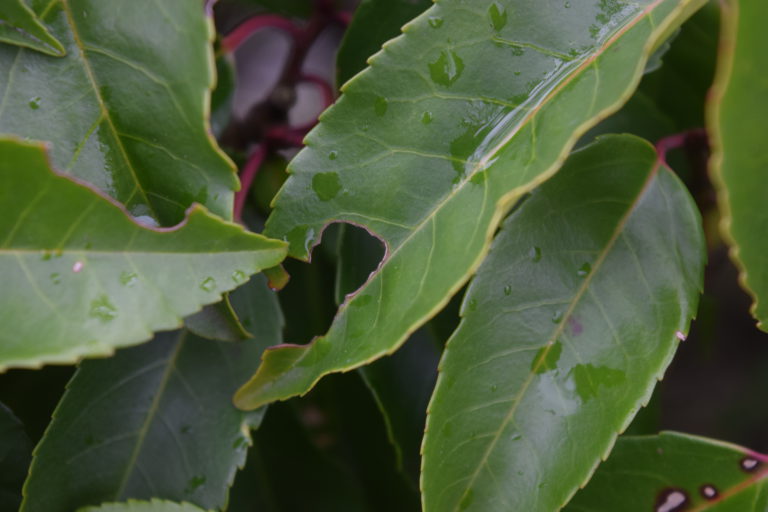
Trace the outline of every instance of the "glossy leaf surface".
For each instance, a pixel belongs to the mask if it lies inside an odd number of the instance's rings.
[[[6,406],[0,403],[0,510],[17,510],[21,500],[21,487],[27,472],[31,456],[32,444],[26,433],[22,424]]]
[[[672,28],[683,21],[702,2],[681,0],[651,0],[629,3],[594,1],[555,3],[521,0],[466,2],[442,0],[404,28],[404,35],[386,45],[370,62],[372,66],[345,86],[344,94],[306,139],[307,146],[291,163],[291,175],[278,196],[265,233],[290,241],[290,255],[305,259],[328,223],[341,220],[358,224],[377,234],[388,247],[384,261],[373,277],[342,305],[328,333],[307,346],[286,346],[267,351],[258,375],[235,396],[239,406],[248,408],[306,392],[326,373],[351,369],[393,351],[458,290],[481,261],[500,218],[521,195],[555,173],[580,133],[623,102],[642,74],[647,56]]]
[[[625,512],[702,512],[763,512],[768,509],[768,457],[738,446],[709,439],[669,432],[656,436],[627,437],[619,440],[607,461],[601,465],[586,488],[578,493],[566,508],[567,512],[610,512],[618,510]]]
[[[383,43],[399,35],[401,27],[413,18],[420,14],[432,5],[432,0],[362,0],[356,9],[352,21],[346,31],[337,55],[337,82],[342,85],[365,68],[368,58],[380,50]]]
[[[199,0],[169,0],[158,3],[150,0],[34,0],[32,7],[68,52],[65,58],[53,59],[37,52],[0,44],[0,132],[51,142],[52,159],[56,167],[87,181],[126,205],[133,215],[150,215],[163,225],[176,224],[194,201],[202,204],[221,217],[230,218],[236,181],[232,166],[207,132],[209,89],[213,82],[213,59],[209,45],[212,32]]]
[[[112,503],[106,504],[96,507],[86,507],[78,510],[78,512],[203,512],[202,509],[188,503],[181,504],[160,500],[140,501],[130,500],[125,503]]]
[[[0,336],[0,368],[15,366],[29,367],[52,362],[72,362],[85,355],[108,355],[117,347],[134,344],[150,338],[153,331],[180,327],[182,317],[220,299],[222,293],[245,283],[250,275],[280,262],[285,254],[284,243],[244,231],[242,227],[219,219],[198,205],[191,208],[185,222],[172,229],[151,229],[131,219],[122,208],[91,188],[51,171],[42,146],[5,139],[0,141],[0,222],[0,281],[5,289],[14,291],[0,296],[0,322],[4,327]]]
[[[65,52],[64,48],[58,40],[54,37],[50,33],[35,15],[33,11],[21,0],[4,0],[0,5],[0,42],[8,43],[29,48],[53,56],[63,56]]]
[[[440,365],[438,383],[430,405],[423,450],[422,482],[424,511],[559,510],[588,476],[643,403],[647,403],[655,384],[668,365],[695,311],[702,282],[705,250],[698,212],[684,185],[659,161],[651,145],[633,136],[608,136],[572,155],[558,174],[531,194],[505,222],[465,296],[461,324],[447,344]]]
[[[768,44],[764,23],[768,16],[768,3],[753,1],[724,1],[720,63],[708,120],[714,152],[711,162],[711,169],[714,180],[718,185],[718,197],[723,217],[722,228],[732,248],[732,254],[741,271],[742,282],[754,298],[753,313],[761,329],[768,332],[768,240],[765,236],[768,225],[768,211],[765,207],[767,197],[765,184],[768,179],[768,150],[765,143],[765,135],[768,128],[768,103],[764,100],[768,94],[768,83],[765,79],[765,70],[768,66],[768,55],[764,50]]]
[[[249,426],[260,423],[262,411],[244,414],[231,404],[231,395],[252,372],[262,349],[281,340],[281,316],[275,295],[267,288],[264,276],[258,276],[232,294],[238,313],[247,320],[256,337],[239,343],[215,342],[198,338],[186,331],[161,334],[148,344],[121,351],[110,359],[84,362],[73,379],[42,442],[36,449],[30,478],[26,484],[23,511],[68,512],[78,507],[131,498],[146,499],[153,497],[190,502],[208,508],[223,509],[236,469],[243,465],[250,440]]]

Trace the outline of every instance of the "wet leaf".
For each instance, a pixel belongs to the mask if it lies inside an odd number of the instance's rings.
[[[264,410],[246,414],[232,406],[231,395],[250,374],[263,349],[281,340],[282,319],[275,295],[267,288],[264,276],[257,276],[247,285],[232,293],[241,318],[248,319],[255,337],[237,344],[204,340],[184,331],[160,334],[151,343],[120,351],[110,359],[83,362],[72,380],[43,439],[36,449],[30,477],[25,485],[25,501],[21,511],[68,512],[82,506],[131,498],[146,499],[154,497],[189,502],[208,508],[223,509],[237,468],[243,465],[250,441],[250,427],[259,425]]]
[[[426,512],[465,509],[476,511],[523,510],[532,512],[559,510],[587,478],[642,405],[648,402],[656,382],[664,373],[696,310],[706,254],[699,214],[684,185],[658,159],[651,145],[633,136],[607,136],[573,155],[555,177],[534,191],[506,221],[464,297],[461,324],[447,344],[440,365],[438,383],[430,405],[423,448],[422,484],[424,508]]]
[[[220,151],[207,130],[209,91],[215,77],[210,43],[212,27],[199,0],[165,0],[159,3],[151,0],[34,0],[31,7],[68,52],[66,57],[56,59],[25,49],[0,44],[0,89],[3,93],[0,109],[0,131],[35,140],[51,141],[51,156],[55,166],[90,183],[127,206],[131,214],[151,216],[165,226],[181,221],[187,208],[196,201],[223,218],[232,218],[233,190],[238,186],[232,163]]]
[[[32,444],[21,423],[6,406],[0,403],[0,510],[17,510],[21,500],[21,487],[27,473],[31,456]]]
[[[223,300],[215,304],[206,306],[200,311],[184,319],[184,326],[196,335],[208,339],[219,341],[240,341],[251,336],[241,323],[237,315],[232,308],[228,297],[226,294]]]
[[[718,199],[723,218],[722,226],[724,235],[731,245],[731,253],[741,272],[741,281],[754,298],[752,313],[758,321],[758,328],[768,332],[768,241],[765,236],[768,225],[768,211],[765,207],[765,183],[768,178],[768,150],[765,143],[765,134],[768,127],[768,104],[765,100],[768,89],[764,71],[768,63],[768,57],[763,50],[768,42],[763,22],[768,18],[768,3],[727,1],[723,3],[723,18],[720,61],[708,118],[713,154],[711,161],[711,173],[718,192]]]
[[[109,355],[117,347],[135,344],[150,338],[153,331],[179,327],[183,316],[196,312],[204,305],[218,301],[223,293],[245,283],[250,275],[277,264],[285,253],[284,243],[244,231],[242,227],[219,219],[199,206],[192,206],[185,222],[172,229],[151,229],[128,216],[124,209],[88,186],[51,171],[43,147],[0,138],[0,209],[4,214],[0,220],[0,281],[5,289],[14,291],[0,296],[0,322],[5,326],[0,336],[0,367],[33,367],[52,362],[73,362],[84,356]]]
[[[708,510],[722,512],[764,512],[768,506],[768,457],[739,446],[710,439],[670,432],[665,432],[658,436],[645,436],[620,438],[607,461],[601,465],[586,488],[578,493],[566,508],[566,512],[606,512],[620,510],[624,512],[699,512]]]
[[[188,503],[181,504],[160,500],[140,501],[130,500],[128,502],[122,503],[112,503],[106,504],[96,507],[87,507],[78,509],[78,512],[203,512],[202,509]]]
[[[26,47],[52,56],[60,57],[65,55],[64,47],[47,29],[40,21],[32,10],[21,0],[4,0],[0,6],[0,42]]]
[[[345,85],[344,94],[306,139],[307,146],[291,163],[292,174],[278,196],[265,233],[289,241],[291,255],[306,260],[326,225],[337,220],[358,224],[378,235],[388,247],[383,264],[359,292],[343,303],[329,331],[307,346],[286,346],[267,351],[258,373],[236,396],[237,405],[248,408],[306,392],[326,373],[352,369],[396,350],[414,330],[441,309],[480,263],[502,216],[525,193],[555,173],[579,135],[626,100],[642,74],[648,54],[702,2],[698,0],[649,0],[627,4],[603,0],[563,3],[526,2],[522,0],[464,2],[444,0],[404,27],[404,35],[390,42],[371,62],[370,68]]]

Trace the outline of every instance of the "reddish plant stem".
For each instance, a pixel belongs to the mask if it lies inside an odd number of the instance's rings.
[[[239,191],[235,194],[234,205],[234,219],[241,222],[243,209],[254,179],[267,154],[267,145],[263,143],[258,144],[249,157],[245,165],[240,173],[241,187]]]
[[[705,130],[698,128],[667,136],[657,141],[655,145],[659,161],[668,166],[667,159],[667,153],[673,149],[686,148],[692,145],[699,144],[702,140],[706,140],[707,134]]]
[[[222,39],[222,46],[225,51],[232,52],[236,50],[242,43],[253,35],[257,31],[267,28],[275,28],[284,31],[291,36],[295,38],[299,31],[295,24],[286,18],[276,15],[266,14],[252,17],[242,23]]]
[[[316,75],[308,74],[302,74],[299,81],[310,83],[317,86],[320,90],[322,94],[324,103],[323,110],[328,107],[334,102],[335,98],[334,92],[330,84],[322,78]]]

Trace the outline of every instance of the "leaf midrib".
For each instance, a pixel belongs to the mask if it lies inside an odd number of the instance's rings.
[[[44,19],[54,4],[58,1],[62,7],[71,30],[73,39],[79,51],[83,69],[89,81],[100,110],[101,117],[106,123],[111,131],[117,147],[130,172],[131,176],[136,187],[129,197],[121,202],[128,204],[137,192],[141,194],[144,203],[149,209],[156,220],[158,216],[153,203],[149,199],[135,168],[127,152],[109,111],[101,94],[99,86],[87,56],[86,49],[74,20],[69,2],[71,0],[52,0],[44,10],[39,18]]]
[[[563,332],[580,301],[584,295],[620,236],[624,231],[626,224],[635,211],[638,203],[645,195],[648,189],[658,174],[661,162],[657,159],[640,189],[616,226],[605,246],[594,263],[592,270],[585,278],[578,288],[560,322],[550,336],[536,362],[530,370],[522,387],[513,401],[510,410],[501,423],[469,480],[468,484],[464,485],[460,498],[464,496],[474,484],[482,469],[488,462],[490,456],[504,431],[512,420],[521,402],[539,369],[546,359],[555,341]],[[460,503],[454,507],[454,511],[459,511]]]

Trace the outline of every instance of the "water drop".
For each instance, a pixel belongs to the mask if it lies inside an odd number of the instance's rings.
[[[54,285],[61,283],[61,275],[58,273],[52,273],[51,275],[50,273],[50,278]]]
[[[381,117],[385,115],[388,109],[388,103],[387,99],[381,96],[378,96],[375,101],[374,105],[374,109],[377,116]]]
[[[511,285],[506,285],[504,288],[504,294],[508,296],[511,295],[512,291],[512,289]]]
[[[52,253],[49,251],[44,251],[41,257],[41,260],[46,261],[50,260],[52,256]]]
[[[207,277],[201,282],[200,287],[203,291],[209,292],[213,291],[216,287],[216,282],[214,278],[212,277]]]
[[[577,275],[580,277],[586,277],[591,271],[591,265],[588,263],[584,263],[577,271]]]
[[[443,23],[443,19],[439,17],[436,17],[432,16],[434,17],[429,17],[428,21],[429,25],[433,28],[437,28],[441,27]]]
[[[740,462],[740,466],[744,471],[748,472],[752,472],[756,470],[760,464],[759,460],[753,457],[748,456],[743,458]]]
[[[81,261],[76,261],[73,265],[72,270],[74,273],[78,273],[82,271],[84,266],[84,263]]]
[[[328,201],[334,198],[342,188],[339,179],[338,174],[334,172],[329,172],[327,173],[318,173],[313,176],[312,183],[312,187],[315,192],[321,201]]]
[[[30,99],[28,105],[30,109],[36,110],[40,108],[41,97],[34,97]]]
[[[91,302],[90,307],[89,315],[94,318],[97,318],[103,322],[107,322],[112,320],[117,317],[117,308],[111,303],[106,295],[102,295]]]
[[[567,1],[566,3],[565,1],[564,7],[567,9],[571,7],[571,3]]]
[[[497,385],[494,384],[493,386],[492,384],[490,388],[491,392],[496,392],[497,390]]]
[[[133,286],[138,281],[138,277],[136,273],[127,271],[123,271],[120,276],[120,281],[122,285],[127,286]]]
[[[426,125],[431,123],[433,119],[433,115],[430,111],[425,111],[422,116],[421,121],[422,123]]]
[[[154,228],[159,227],[159,223],[150,215],[141,215],[134,217],[135,222],[147,227]]]
[[[187,486],[184,492],[188,494],[192,493],[202,486],[203,486],[206,481],[206,476],[195,476],[187,482]]]
[[[533,247],[529,252],[529,256],[533,262],[539,262],[541,259],[541,249],[537,247]]]
[[[559,324],[562,320],[563,316],[563,312],[559,310],[558,310],[553,313],[553,314],[551,318],[552,322],[556,324]]]
[[[502,30],[507,23],[507,13],[505,7],[497,2],[493,2],[488,10],[488,12],[491,22],[491,26],[497,31]]]
[[[232,273],[231,277],[234,282],[238,284],[244,283],[247,279],[247,277],[246,273],[240,270],[237,270]]]
[[[191,433],[191,426],[189,425],[184,425],[180,428],[180,432],[183,434],[188,434],[190,431]]]
[[[329,160],[335,160],[338,156],[338,155],[337,151],[330,151],[328,155]]]
[[[717,490],[712,484],[707,484],[700,487],[700,493],[704,498],[709,500],[713,500],[717,498],[719,494]]]
[[[688,498],[686,494],[683,490],[672,488],[662,491],[662,492],[657,499],[654,510],[656,512],[675,512],[682,511],[686,506],[688,502]]]
[[[464,64],[462,59],[452,50],[443,50],[435,61],[429,64],[429,69],[432,80],[436,83],[447,87],[453,84],[461,75],[464,69]]]
[[[477,300],[475,299],[471,299],[468,303],[469,312],[470,311],[475,311],[477,308]]]

